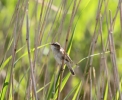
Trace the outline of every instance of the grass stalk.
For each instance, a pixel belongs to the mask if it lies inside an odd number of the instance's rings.
[[[29,37],[29,23],[28,19],[29,21],[28,16],[28,7],[29,3],[28,1],[26,12],[26,25],[27,25],[26,29],[27,27],[26,31],[27,29],[26,35],[26,39],[28,52],[28,56],[30,67],[30,69],[31,73],[30,71],[32,81],[32,85],[34,92],[35,99],[38,100],[36,90],[36,84],[34,75],[33,71],[34,73],[33,65],[31,59],[30,48],[30,44],[29,40],[30,42]],[[29,99],[29,98],[28,97],[28,99]]]

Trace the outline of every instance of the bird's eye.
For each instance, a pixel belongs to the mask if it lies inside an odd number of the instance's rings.
[[[56,45],[58,44],[54,45],[58,48],[60,48],[60,45]]]
[[[51,44],[57,48],[60,48],[60,44],[58,43],[53,43]]]

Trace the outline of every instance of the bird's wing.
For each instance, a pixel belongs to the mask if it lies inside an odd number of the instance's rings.
[[[67,53],[65,58],[67,62],[68,61],[73,62]]]
[[[65,51],[65,60],[69,62],[73,62],[67,53]],[[62,53],[63,55],[64,53],[64,49],[62,47],[60,50]],[[64,56],[61,57],[64,59]]]

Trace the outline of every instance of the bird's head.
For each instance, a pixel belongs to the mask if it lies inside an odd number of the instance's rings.
[[[51,47],[55,49],[60,49],[61,47],[59,43],[57,42],[53,42],[55,43],[51,43]]]

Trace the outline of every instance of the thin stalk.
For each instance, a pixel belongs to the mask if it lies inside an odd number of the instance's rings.
[[[32,82],[32,85],[34,92],[35,99],[38,100],[36,92],[36,84],[34,75],[33,71],[34,73],[33,69],[33,65],[31,59],[30,48],[30,44],[29,40],[30,42],[29,35],[29,27],[28,14],[28,7],[26,10],[26,23],[27,27],[26,38],[28,53],[28,55],[30,67],[31,74],[30,72],[31,76]],[[29,3],[28,1],[27,8],[29,4]]]

